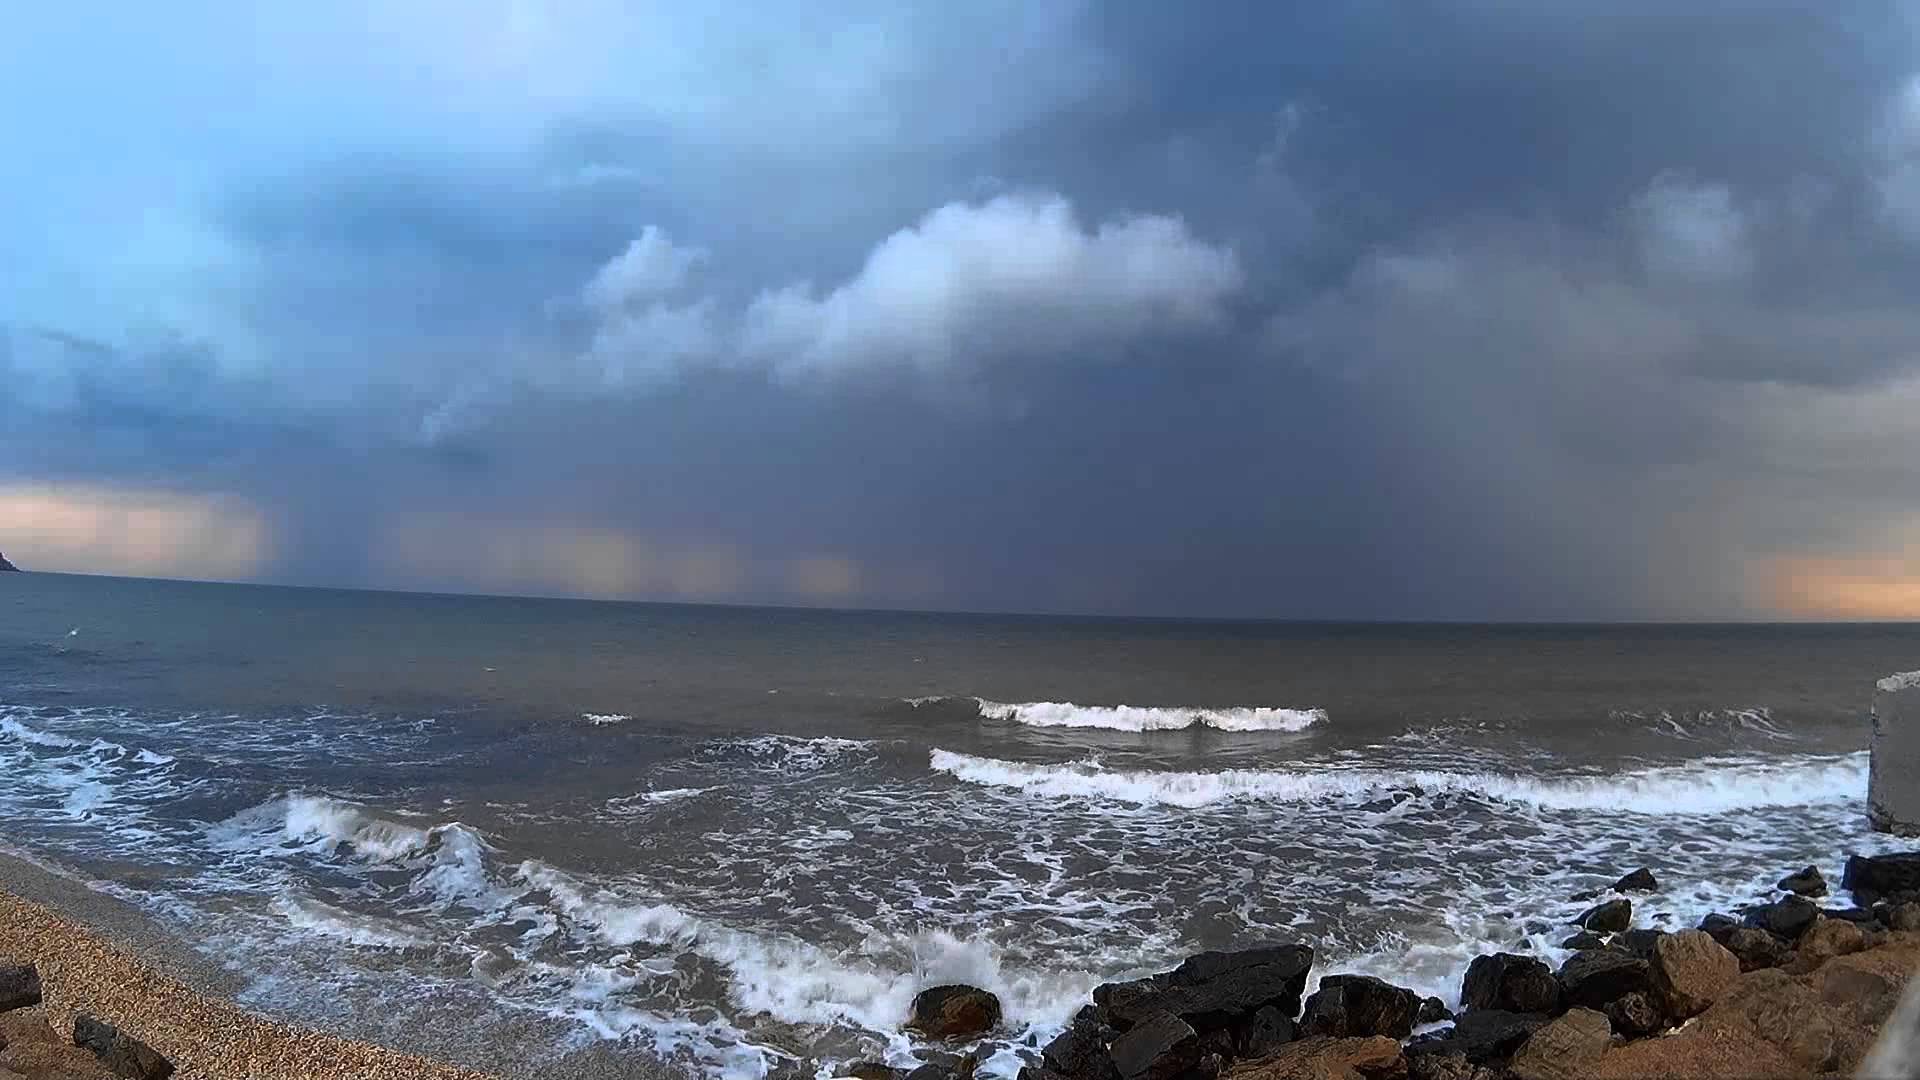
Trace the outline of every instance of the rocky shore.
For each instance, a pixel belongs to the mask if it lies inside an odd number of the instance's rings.
[[[1293,943],[1194,955],[1172,970],[1135,981],[1100,985],[1066,1031],[1043,1047],[1025,1048],[1021,1080],[1541,1080],[1664,1078],[1675,1080],[1793,1080],[1818,1077],[1920,1075],[1897,1059],[1905,1037],[1879,1040],[1920,962],[1920,853],[1851,858],[1841,888],[1851,902],[1835,902],[1822,875],[1812,866],[1785,875],[1775,893],[1742,910],[1708,917],[1694,930],[1638,928],[1633,896],[1658,887],[1644,868],[1621,878],[1570,925],[1559,965],[1522,952],[1480,955],[1463,971],[1457,1002],[1428,998],[1373,975],[1329,973],[1307,994],[1313,949]],[[948,986],[926,990],[915,1003],[910,1029],[959,1049],[987,1035],[999,1021],[1000,1004],[982,989]],[[912,1071],[871,1063],[840,1070],[863,1080],[965,1080],[978,1057],[933,1051]]]

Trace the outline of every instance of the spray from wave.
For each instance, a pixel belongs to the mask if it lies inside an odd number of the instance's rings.
[[[1865,791],[1868,755],[1812,756],[1774,761],[1711,757],[1683,765],[1643,769],[1608,775],[1537,776],[1421,770],[1400,772],[1332,768],[1316,771],[1237,769],[1209,772],[1110,770],[1091,760],[1062,765],[1015,762],[936,749],[931,752],[930,767],[968,783],[1049,797],[1103,799],[1134,804],[1197,808],[1234,800],[1305,802],[1408,792],[1475,796],[1548,810],[1603,810],[1654,815],[1714,814],[1749,808],[1802,805],[1859,799]]]
[[[1004,703],[975,698],[981,715],[990,719],[1007,720],[1032,727],[1087,728],[1134,732],[1177,730],[1200,726],[1231,732],[1299,732],[1327,721],[1326,710],[1264,707],[1198,708],[1185,707],[1115,706],[1089,706],[1063,702]]]

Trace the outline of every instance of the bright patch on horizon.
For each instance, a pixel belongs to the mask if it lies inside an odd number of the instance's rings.
[[[107,487],[0,486],[0,535],[23,570],[213,579],[241,579],[255,576],[269,560],[272,547],[270,530],[262,513],[248,502],[227,496],[131,491]]]
[[[1767,565],[1767,596],[1775,609],[1787,617],[1846,620],[1899,620],[1920,619],[1920,559],[1907,555],[1890,556],[1808,556],[1777,559]]]

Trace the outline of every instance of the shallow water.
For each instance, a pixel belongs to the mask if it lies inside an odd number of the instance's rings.
[[[1014,1032],[988,1066],[1007,1074],[1104,979],[1164,966],[1193,949],[1301,939],[1317,946],[1324,969],[1367,970],[1451,999],[1468,958],[1522,941],[1551,954],[1580,891],[1647,864],[1664,886],[1638,906],[1650,923],[1674,925],[1763,893],[1784,870],[1896,845],[1864,827],[1865,709],[1874,678],[1920,667],[1920,627],[1366,627],[843,613],[412,596],[25,575],[0,583],[0,839],[100,881],[221,954],[248,978],[251,1004],[405,1044],[411,1018],[458,1004],[479,1030],[529,1015],[563,1018],[564,1043],[610,1040],[728,1075],[812,1074],[823,1061],[910,1052],[897,1030],[913,992],[930,981],[973,981],[1001,994]]]

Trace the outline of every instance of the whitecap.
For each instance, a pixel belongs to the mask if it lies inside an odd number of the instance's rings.
[[[1319,708],[1233,707],[1222,708],[1118,706],[1087,706],[1064,702],[1005,703],[975,698],[982,716],[1037,727],[1093,728],[1134,732],[1187,729],[1198,725],[1231,732],[1298,732],[1328,721],[1327,711]]]

